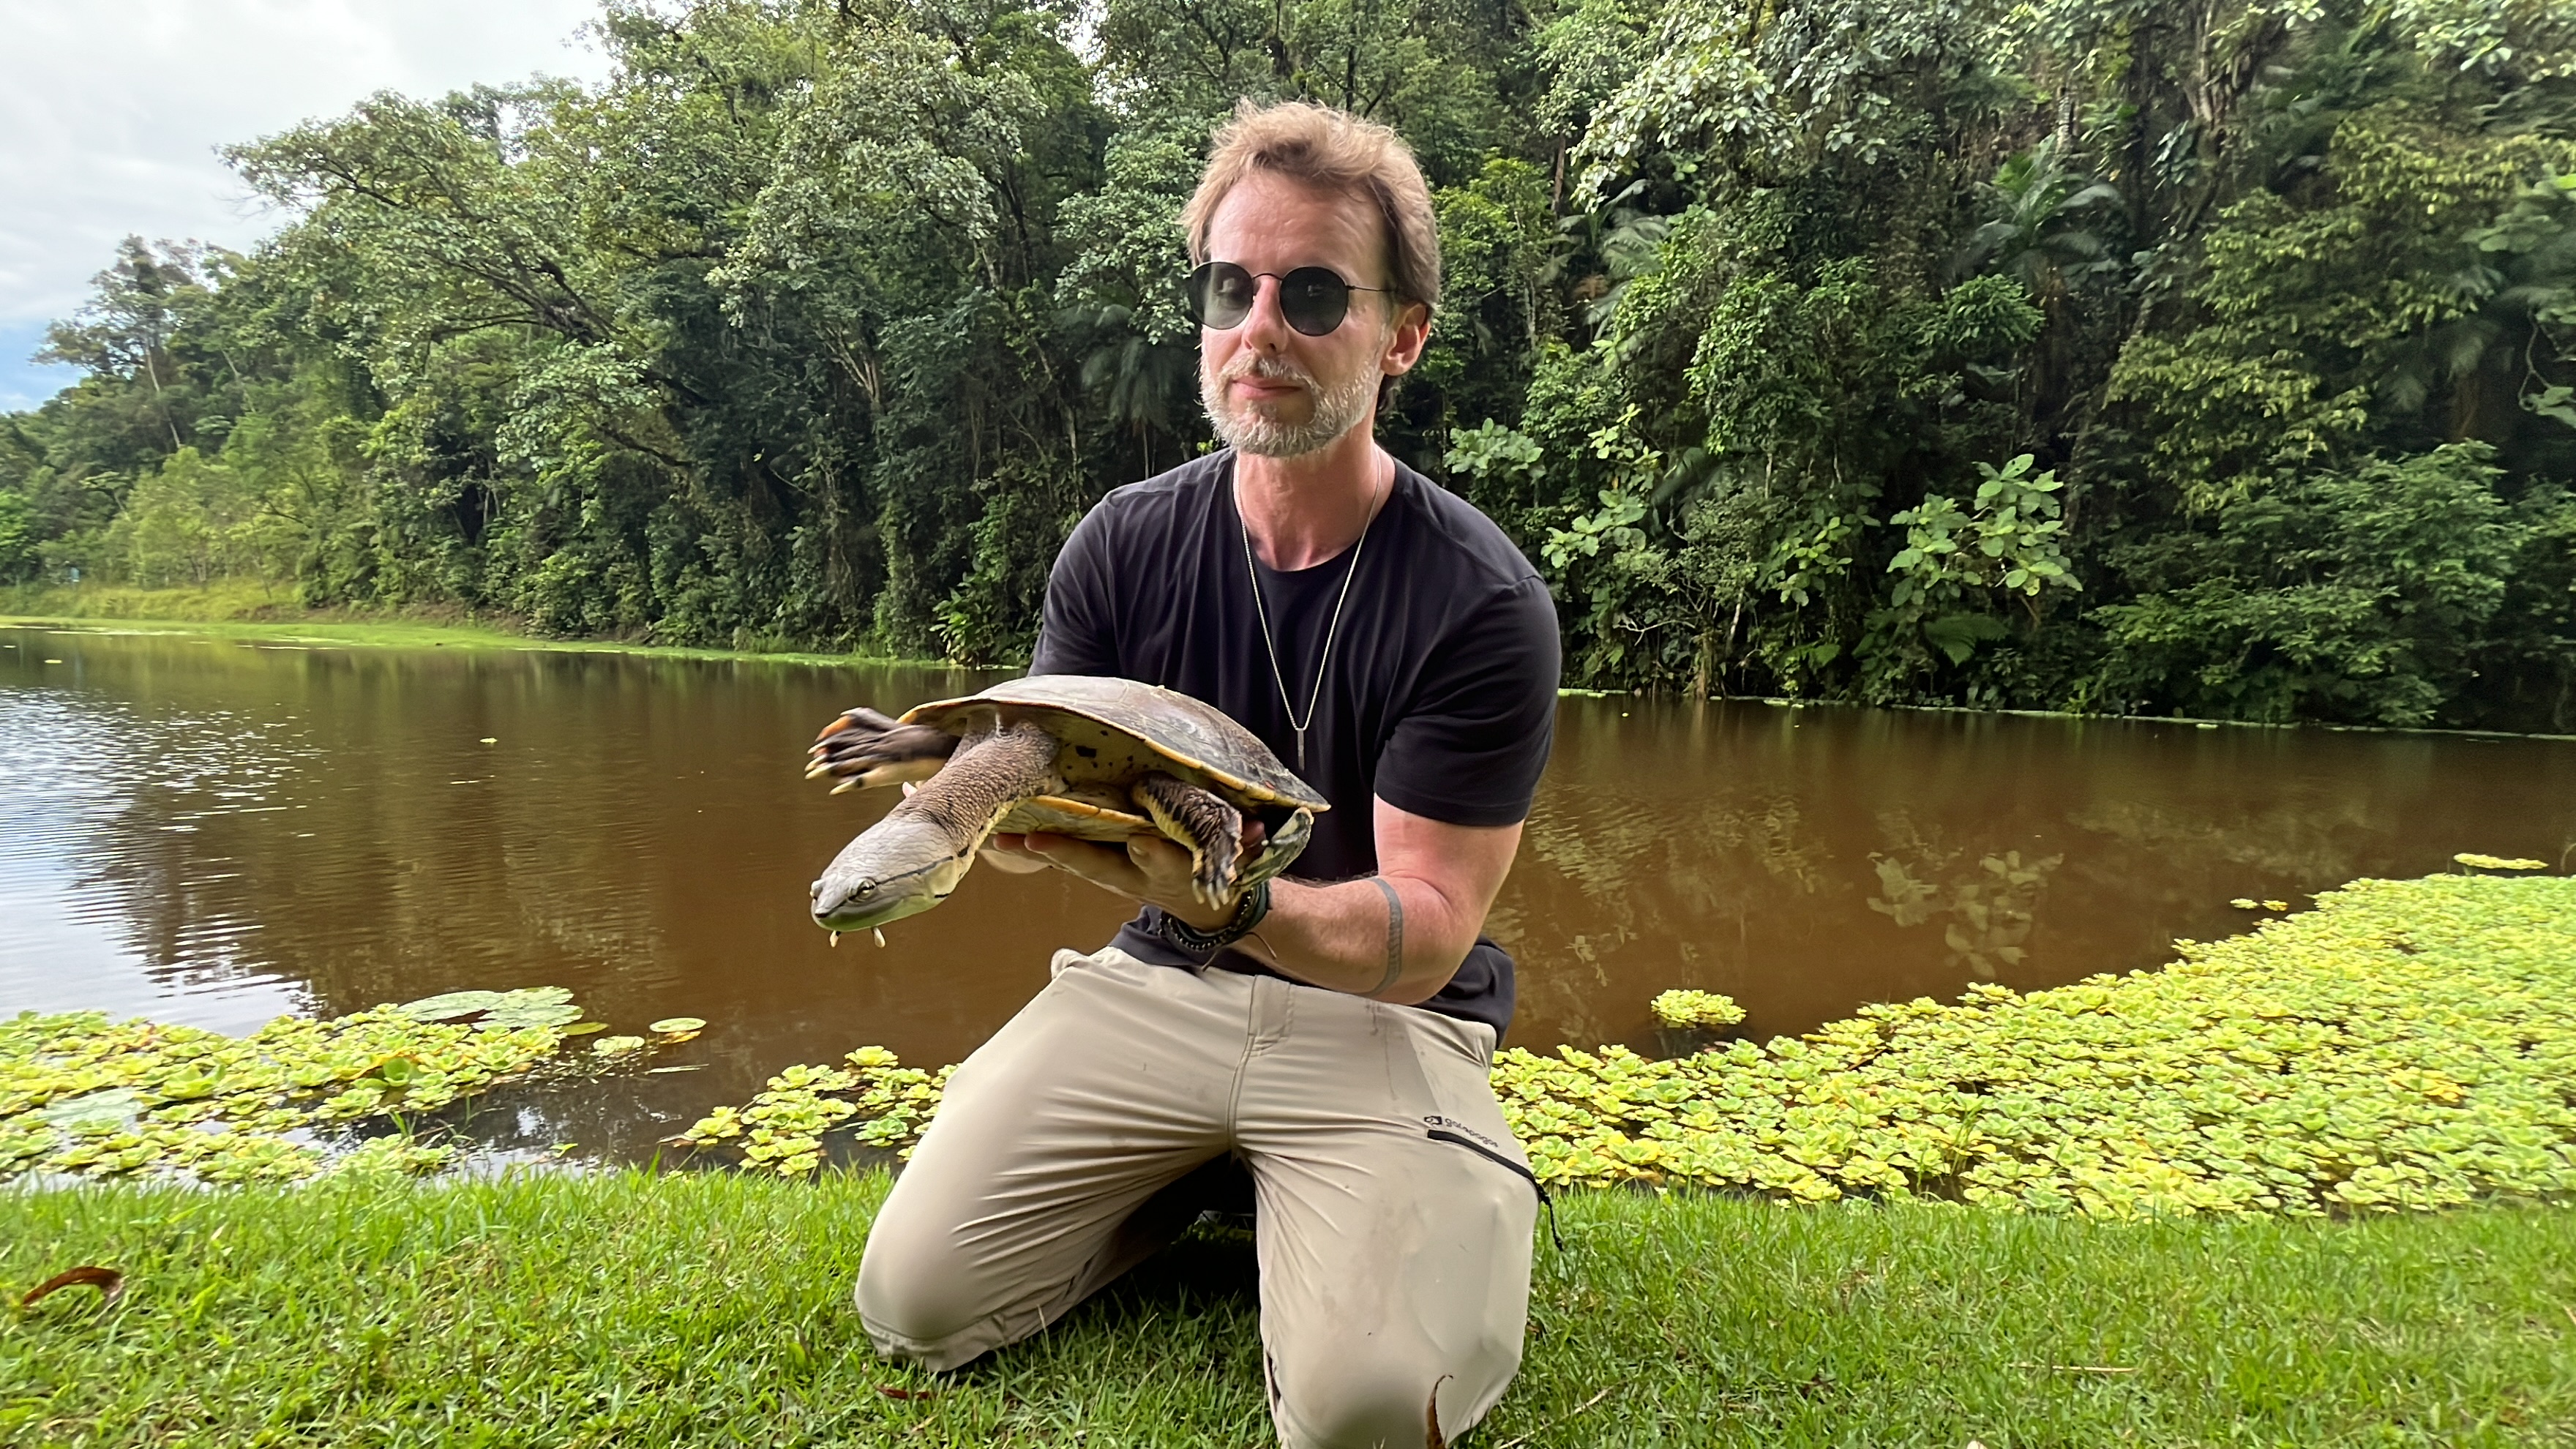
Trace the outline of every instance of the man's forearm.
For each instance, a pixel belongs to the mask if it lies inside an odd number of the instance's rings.
[[[1437,994],[1452,979],[1481,929],[1483,909],[1468,913],[1429,882],[1400,876],[1379,875],[1327,885],[1279,879],[1272,883],[1272,911],[1237,947],[1292,978],[1314,985],[1399,1004],[1415,1004]]]
[[[1236,947],[1297,981],[1398,1004],[1426,1001],[1447,985],[1472,947],[1516,852],[1522,826],[1473,827],[1449,825],[1400,810],[1381,799],[1372,802],[1380,873],[1331,885],[1273,879],[1271,912]],[[1234,905],[1209,906],[1192,894],[1192,856],[1176,844],[1160,837],[1137,837],[1123,846],[1047,835],[993,837],[993,851],[1044,861],[1124,896],[1156,905],[1200,931],[1215,931],[1233,917]]]

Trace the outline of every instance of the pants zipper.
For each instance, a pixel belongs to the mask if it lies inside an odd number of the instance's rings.
[[[1464,1147],[1520,1176],[1531,1185],[1541,1206],[1546,1212],[1551,1238],[1560,1254],[1565,1250],[1557,1223],[1554,1199],[1531,1169],[1464,1135],[1434,1127],[1426,1132],[1429,1139]]]

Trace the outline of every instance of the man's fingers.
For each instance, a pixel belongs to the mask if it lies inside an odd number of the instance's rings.
[[[1139,835],[1127,838],[1125,850],[1128,859],[1136,868],[1150,876],[1162,873],[1176,873],[1185,877],[1191,867],[1192,859],[1188,851],[1164,837]]]
[[[1050,867],[1047,861],[1024,848],[1022,835],[1013,834],[991,836],[979,853],[987,863],[1007,873],[1028,874],[1044,871]]]
[[[1133,899],[1165,903],[1190,900],[1194,858],[1188,850],[1159,836],[1133,836],[1122,842],[1100,842],[1060,835],[1033,833],[1025,835],[995,835],[988,840],[984,853],[1006,869],[1021,868],[1020,863],[1044,862],[1114,893]]]
[[[1041,833],[1033,833],[1020,837],[1022,848],[1040,855],[1058,865],[1093,878],[1132,868],[1128,852],[1112,846],[1067,836]]]

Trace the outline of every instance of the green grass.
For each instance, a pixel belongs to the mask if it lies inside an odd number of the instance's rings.
[[[79,1262],[122,1267],[130,1291],[111,1309],[85,1288],[0,1317],[0,1443],[49,1444],[618,1445],[1252,1445],[1266,1443],[1249,1246],[1235,1235],[1188,1240],[1044,1335],[945,1382],[887,1367],[869,1353],[847,1295],[883,1178],[625,1174],[437,1185],[369,1183],[213,1192],[125,1186],[0,1195],[0,1280],[14,1292]],[[2496,1207],[2350,1221],[2093,1221],[1902,1204],[1792,1208],[1736,1197],[1609,1192],[1564,1201],[1565,1252],[1541,1245],[1527,1367],[1472,1445],[1640,1445],[2569,1444],[2576,1433],[2576,1212]]]
[[[305,614],[292,584],[279,585],[251,579],[227,579],[196,587],[146,588],[94,583],[75,585],[19,585],[0,587],[0,616],[24,615],[63,620],[134,619],[205,622],[285,619]]]
[[[742,649],[687,648],[613,640],[544,638],[517,631],[509,620],[304,610],[288,594],[271,592],[254,583],[223,583],[200,589],[145,590],[110,586],[0,588],[0,626],[117,629],[208,638],[323,643],[349,647],[432,648],[610,653],[681,659],[746,660],[839,667],[898,664],[934,668],[951,667],[944,661],[764,648]]]

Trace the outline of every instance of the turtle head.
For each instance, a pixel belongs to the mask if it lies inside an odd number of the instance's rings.
[[[892,815],[855,838],[838,853],[811,887],[811,912],[818,925],[835,932],[868,930],[929,910],[947,897],[974,859],[972,849],[958,850],[949,830],[934,821],[916,816]]]

